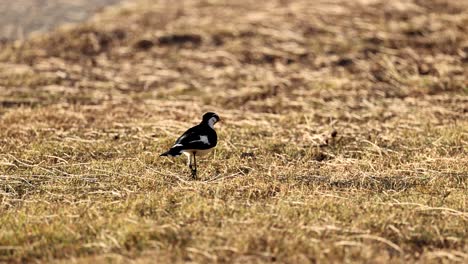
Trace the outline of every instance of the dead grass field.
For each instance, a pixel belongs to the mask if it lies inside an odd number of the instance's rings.
[[[187,0],[176,3],[169,1],[145,1],[109,10],[87,23],[22,42],[1,44],[0,58],[0,262],[60,262],[72,258],[78,263],[134,261],[143,263],[206,262],[251,263],[447,263],[468,261],[468,154],[468,2],[443,0],[316,0],[249,1]],[[217,128],[220,140],[216,152],[199,162],[200,181],[192,181],[184,160],[157,157],[188,127],[199,122],[200,116],[207,110],[216,111],[224,121]]]

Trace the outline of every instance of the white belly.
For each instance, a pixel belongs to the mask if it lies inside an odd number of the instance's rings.
[[[194,154],[197,156],[204,156],[213,150],[213,148],[209,148],[211,149],[199,150],[195,150],[189,149],[181,151],[185,154],[185,155],[190,156]]]

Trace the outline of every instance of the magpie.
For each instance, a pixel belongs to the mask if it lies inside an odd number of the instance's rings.
[[[175,157],[184,154],[188,156],[188,165],[191,170],[193,179],[197,179],[197,171],[196,156],[203,156],[209,153],[217,144],[217,134],[214,128],[214,124],[221,120],[216,113],[208,112],[203,115],[201,123],[189,129],[179,137],[171,148],[167,151],[161,154],[160,156],[166,156]]]

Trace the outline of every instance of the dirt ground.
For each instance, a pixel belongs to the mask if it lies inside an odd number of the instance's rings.
[[[0,39],[23,39],[33,32],[46,32],[64,23],[73,23],[85,20],[95,12],[106,6],[121,2],[121,0],[76,0],[72,1],[68,0],[19,0],[15,1],[0,1]]]

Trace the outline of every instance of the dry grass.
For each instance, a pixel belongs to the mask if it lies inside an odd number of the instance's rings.
[[[321,263],[325,262],[370,263],[393,262],[446,263],[467,261],[468,133],[468,5],[463,1],[435,0],[355,0],[211,1],[185,0],[177,4],[167,1],[148,1],[111,10],[88,23],[23,42],[3,44],[0,54],[0,198],[0,262],[47,261],[74,258],[79,262],[125,262],[132,258],[142,262],[220,262],[253,263],[277,261],[283,263]],[[200,162],[201,181],[191,181],[184,161],[157,158],[187,126],[197,123],[202,113],[208,110],[216,111],[225,120],[218,128],[220,142],[214,154]]]

